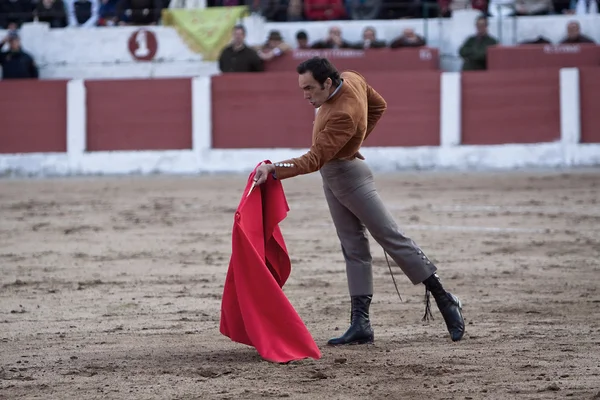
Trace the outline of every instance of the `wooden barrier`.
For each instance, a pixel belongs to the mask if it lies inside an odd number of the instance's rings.
[[[532,143],[551,142],[560,139],[560,107],[559,70],[536,70],[471,72],[464,72],[461,77],[462,87],[462,144],[475,145],[486,145],[516,143]]]
[[[421,48],[412,48],[390,49],[389,48],[360,50],[350,49],[333,49],[295,50],[278,58],[268,61],[265,68],[268,72],[286,71],[295,73],[297,65],[303,61],[315,56],[326,57],[335,65],[338,70],[356,70],[365,73],[371,71],[439,71],[439,50],[422,46]]]
[[[581,130],[581,143],[600,143],[600,68],[582,68],[580,71],[580,82]]]
[[[310,146],[315,109],[305,100],[297,82],[297,75],[293,73],[270,73],[268,74],[235,74],[223,75],[213,78],[212,105],[213,126],[212,141],[214,148],[304,148]],[[390,72],[367,72],[363,74],[370,83],[388,102],[388,109],[377,128],[365,143],[365,146],[439,146],[440,108],[440,72],[417,72],[407,75]]]
[[[542,45],[500,46],[495,46],[488,48],[487,59],[487,67],[489,71],[516,69],[562,68],[573,67],[600,66],[600,46],[593,44],[567,44],[557,45],[547,44]]]
[[[0,153],[6,154],[15,153],[56,152],[66,152],[67,142],[66,134],[67,116],[66,110],[67,86],[67,81],[9,80],[0,82]]]
[[[139,150],[175,150],[192,148],[192,112],[191,79],[139,79],[137,80],[114,80],[86,81],[87,103],[87,151]]]

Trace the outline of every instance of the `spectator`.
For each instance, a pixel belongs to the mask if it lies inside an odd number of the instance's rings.
[[[548,39],[542,36],[538,36],[536,39],[525,41],[521,43],[521,45],[536,44],[551,44],[551,41]]]
[[[377,19],[381,11],[382,5],[382,0],[345,0],[346,7],[349,11],[351,19],[358,20],[372,20]]]
[[[24,23],[33,21],[32,7],[30,2],[21,0],[0,0],[0,29],[16,29]]]
[[[65,27],[67,23],[66,20],[65,6],[62,0],[40,0],[34,10],[34,14],[38,19],[38,21],[43,22],[49,23],[51,28],[60,28]]]
[[[291,50],[291,47],[284,42],[279,31],[274,30],[269,33],[267,41],[264,45],[260,46],[256,49],[259,56],[263,61],[267,61],[280,56]]]
[[[219,60],[219,67],[221,72],[226,73],[256,72],[260,72],[264,71],[264,63],[255,50],[247,46],[245,42],[246,32],[245,27],[241,25],[237,25],[233,28],[232,37],[232,43],[222,50]]]
[[[414,29],[410,28],[403,29],[403,34],[391,42],[390,48],[417,47],[426,46],[426,40],[420,36],[415,33]]]
[[[117,12],[118,2],[120,0],[100,0],[101,3],[99,11],[99,15],[98,26],[113,26],[117,24],[119,20]]]
[[[303,14],[303,0],[289,0],[287,11],[287,21],[292,22],[304,21]]]
[[[596,43],[592,39],[580,33],[580,23],[576,21],[572,21],[567,24],[567,36],[561,43],[565,44],[578,43]]]
[[[119,0],[117,7],[117,15],[119,18],[119,25],[134,25],[138,26],[151,25],[156,25],[161,17],[161,12],[163,5],[162,0]]]
[[[0,64],[2,67],[2,79],[37,79],[39,75],[37,66],[33,58],[27,53],[22,50],[20,39],[16,31],[10,31],[8,35],[0,43],[0,50],[7,42],[9,45],[9,49],[5,52],[0,52]]]
[[[287,9],[288,9],[286,0],[259,0],[260,8],[262,16],[268,20],[266,21],[279,22],[285,22],[287,19]]]
[[[498,44],[497,40],[488,34],[488,25],[486,17],[477,17],[476,24],[477,33],[466,40],[459,50],[459,54],[464,60],[462,69],[465,71],[472,70],[487,70],[487,47]]]
[[[345,41],[342,37],[341,29],[336,26],[329,28],[329,33],[327,38],[323,40],[318,41],[312,45],[312,49],[329,49],[350,48],[354,48],[349,42]]]
[[[386,46],[385,41],[379,40],[376,39],[376,30],[372,27],[366,27],[363,32],[363,40],[359,42],[355,45],[355,48],[360,49],[364,49],[373,48],[371,49],[385,48]]]
[[[532,16],[547,15],[552,12],[553,8],[552,0],[515,0],[515,7],[516,15],[521,16]]]
[[[308,36],[306,32],[304,31],[298,31],[296,35],[297,47],[299,49],[309,49],[310,47],[308,43]]]
[[[99,16],[99,9],[100,5],[99,0],[65,0],[68,13],[69,27],[82,27],[87,28],[96,26]]]
[[[347,15],[343,0],[304,0],[304,12],[307,18],[308,19],[314,21],[347,19]]]

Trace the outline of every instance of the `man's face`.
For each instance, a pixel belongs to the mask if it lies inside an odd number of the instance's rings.
[[[363,36],[363,40],[368,41],[375,41],[375,33],[373,30],[369,29],[368,29],[364,31]]]
[[[403,36],[406,40],[410,41],[414,41],[416,38],[416,36],[414,30],[411,28],[406,28],[403,32]]]
[[[340,29],[336,27],[332,27],[329,31],[329,38],[334,41],[337,40],[341,39],[341,31]]]
[[[20,40],[21,39],[16,38],[13,38],[9,39],[9,44],[10,50],[15,51],[19,51],[21,47]]]
[[[313,107],[318,108],[326,101],[329,96],[329,91],[331,87],[332,82],[329,78],[325,81],[322,88],[320,84],[315,80],[311,72],[310,71],[299,75],[299,86],[303,91],[305,100],[308,100]]]
[[[308,40],[303,38],[299,38],[301,39],[297,39],[297,43],[299,48],[308,48]]]
[[[243,30],[241,29],[235,29],[233,32],[233,41],[234,45],[239,46],[240,46],[244,43],[245,35]]]
[[[487,33],[487,22],[484,20],[479,20],[476,22],[476,26],[477,34],[480,35],[486,35]]]
[[[567,25],[567,34],[569,38],[573,39],[577,38],[580,34],[580,27],[578,23],[572,22]]]

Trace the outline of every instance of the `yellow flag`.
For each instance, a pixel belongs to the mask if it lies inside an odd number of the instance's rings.
[[[192,51],[202,54],[204,59],[208,61],[212,61],[217,60],[222,49],[230,42],[232,30],[239,19],[240,19],[250,14],[247,6],[233,6],[231,7],[213,7],[202,9],[162,9],[162,15],[163,25],[174,27],[187,45]]]

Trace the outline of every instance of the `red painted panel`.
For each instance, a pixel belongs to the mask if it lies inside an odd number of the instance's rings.
[[[299,63],[315,56],[326,57],[335,65],[338,70],[356,70],[364,74],[370,71],[439,71],[439,50],[434,48],[422,47],[420,48],[412,48],[390,49],[389,48],[360,50],[350,49],[320,49],[302,50],[296,49],[289,53],[266,63],[266,70],[270,72],[294,72]]]
[[[541,69],[539,70],[523,70],[474,72],[463,72],[461,77],[462,83],[462,143],[470,145],[549,142],[559,140],[560,132],[559,70]]]
[[[67,96],[66,81],[16,80],[0,81],[0,153],[66,152],[67,134],[66,128],[67,124]]]
[[[580,80],[581,128],[581,143],[600,143],[600,68],[582,68],[580,71]]]
[[[489,71],[512,69],[535,68],[533,69],[546,68],[560,68],[571,67],[600,66],[600,47],[593,44],[547,44],[545,45],[501,46],[490,47],[488,51],[487,66]]]
[[[305,148],[310,147],[315,110],[306,103],[297,84],[297,73],[269,73],[267,74],[229,74],[212,77],[212,119],[213,129],[212,140],[214,148]],[[365,146],[404,146],[439,145],[440,103],[440,74],[436,72],[426,72],[403,74],[389,72],[371,73],[364,73],[370,84],[388,101],[388,109],[378,126],[365,143]]]
[[[312,135],[312,125],[316,110],[303,99],[303,95],[298,86],[297,73],[242,74],[226,74],[212,77],[212,147],[217,148],[306,148],[310,146]]]
[[[192,110],[191,79],[107,80],[85,82],[87,93],[87,151],[142,150],[175,150],[192,148]]]
[[[440,142],[440,72],[415,72],[407,74],[387,72],[385,73],[367,73],[363,74],[373,88],[383,96],[388,106],[386,112],[375,129],[364,143],[364,147],[385,146],[439,146]]]

